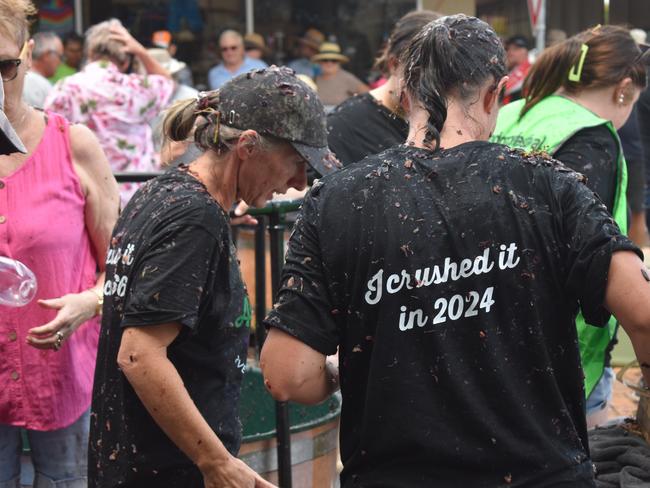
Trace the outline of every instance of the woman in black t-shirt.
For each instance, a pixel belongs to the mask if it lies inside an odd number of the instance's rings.
[[[625,235],[628,228],[628,207],[626,201],[627,177],[626,164],[619,138],[616,133],[628,119],[634,105],[646,83],[646,61],[639,48],[626,29],[615,26],[598,26],[580,33],[545,50],[536,61],[526,78],[524,86],[525,99],[510,104],[501,109],[494,137],[495,141],[527,150],[544,150],[572,169],[586,175],[588,187],[598,194]],[[611,349],[615,343],[616,324],[613,319],[607,328],[596,330],[586,323],[582,316],[578,316],[577,323],[585,380],[587,403],[588,425],[594,426],[607,420],[607,405],[611,394],[614,375],[609,365]]]
[[[369,92],[353,96],[337,106],[328,116],[328,145],[343,165],[348,165],[356,162],[371,154],[376,154],[394,145],[404,143],[408,132],[408,125],[404,117],[403,110],[400,104],[400,72],[399,63],[403,53],[412,39],[423,26],[439,17],[437,13],[427,10],[409,12],[398,20],[390,35],[383,53],[375,62],[375,67],[389,76],[385,83]]]
[[[642,364],[650,364],[650,291],[637,250],[618,230],[604,206],[584,184],[584,178],[552,159],[487,142],[496,122],[499,94],[507,81],[503,47],[491,27],[476,18],[453,14],[428,24],[412,41],[404,65],[410,129],[406,145],[398,146],[321,179],[306,197],[289,244],[280,293],[264,324],[271,328],[262,352],[261,364],[269,392],[279,400],[319,403],[340,384],[343,399],[341,425],[342,487],[495,487],[596,486],[587,443],[583,384],[574,320],[578,302],[591,322],[602,325],[613,311],[629,333]],[[339,348],[340,374],[325,359]]]
[[[334,166],[327,148],[324,110],[314,93],[287,68],[270,68],[236,77],[217,91],[202,93],[197,99],[178,102],[165,119],[165,133],[174,141],[184,141],[194,129],[194,141],[203,153],[187,166],[176,167],[144,185],[127,204],[113,233],[107,259],[104,309],[92,402],[89,472],[89,487],[173,488],[272,487],[235,456],[240,448],[241,428],[238,416],[239,391],[246,363],[251,312],[231,239],[228,210],[239,198],[254,206],[263,206],[274,192],[283,193],[289,188],[303,189],[306,184],[306,162],[321,174]]]

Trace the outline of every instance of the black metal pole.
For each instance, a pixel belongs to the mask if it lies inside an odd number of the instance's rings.
[[[277,450],[279,484],[280,488],[291,488],[292,486],[290,427],[288,402],[276,402],[276,416]],[[272,292],[275,299],[279,290],[280,284],[280,275],[284,260],[284,235],[285,225],[280,213],[279,209],[276,208],[270,213],[269,220]]]
[[[262,321],[266,314],[266,247],[265,238],[266,232],[264,215],[257,217],[258,223],[255,229],[255,237],[254,241],[255,247],[255,314],[256,318],[255,339],[258,359],[266,336],[266,332],[262,324]]]

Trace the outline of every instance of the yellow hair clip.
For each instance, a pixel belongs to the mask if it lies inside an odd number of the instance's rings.
[[[581,46],[581,52],[580,57],[577,64],[573,66],[569,72],[568,77],[569,81],[580,82],[584,64],[587,53],[589,49],[589,46],[583,43]]]

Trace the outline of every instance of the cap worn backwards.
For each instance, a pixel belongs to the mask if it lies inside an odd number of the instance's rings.
[[[218,92],[218,104],[222,123],[241,130],[252,129],[263,135],[273,136],[287,141],[300,153],[314,170],[323,175],[340,168],[340,164],[328,149],[325,112],[322,104],[315,93],[287,67],[272,67],[253,71],[237,76],[221,87]]]

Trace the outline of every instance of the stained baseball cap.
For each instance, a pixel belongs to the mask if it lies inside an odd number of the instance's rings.
[[[328,149],[325,111],[317,95],[308,85],[298,78],[290,68],[272,66],[268,68],[250,71],[234,78],[222,86],[218,91],[217,104],[221,113],[221,123],[240,130],[252,129],[260,134],[274,137],[288,141],[317,173],[324,175],[341,167],[341,164]]]

